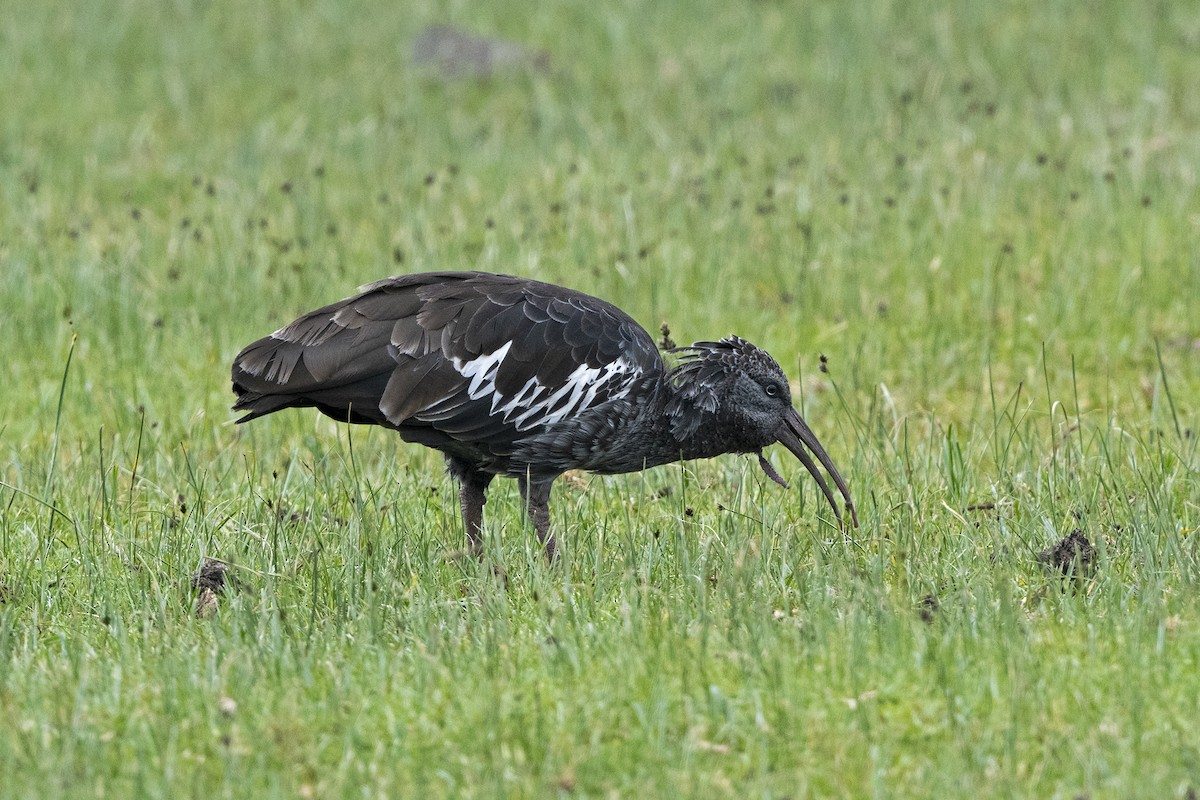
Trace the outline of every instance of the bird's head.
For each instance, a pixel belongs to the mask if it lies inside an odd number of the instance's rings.
[[[717,425],[726,452],[756,453],[761,467],[771,479],[783,486],[788,485],[762,455],[761,449],[778,441],[797,457],[813,477],[837,515],[842,518],[835,497],[816,462],[823,465],[844,499],[854,525],[858,526],[857,513],[846,483],[819,441],[792,405],[790,388],[784,372],[768,353],[740,337],[731,336],[716,342],[699,342],[670,351],[683,356],[670,374],[676,395],[666,409],[672,420],[672,431],[681,442],[695,435],[704,435],[703,424]]]

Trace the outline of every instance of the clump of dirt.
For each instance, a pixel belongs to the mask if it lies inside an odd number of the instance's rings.
[[[922,621],[928,624],[932,624],[936,618],[940,608],[940,603],[937,597],[932,594],[926,594],[919,603],[919,614]]]
[[[1040,552],[1037,558],[1040,562],[1058,570],[1064,575],[1074,575],[1078,577],[1087,577],[1094,572],[1097,560],[1097,553],[1095,548],[1080,529],[1076,529],[1051,547]]]
[[[192,588],[199,591],[194,608],[196,617],[205,618],[214,615],[218,609],[218,598],[228,588],[239,589],[239,582],[230,573],[230,565],[216,559],[206,558],[200,567],[191,577],[190,581]]]
[[[488,78],[497,73],[548,70],[551,56],[545,51],[530,48],[520,43],[492,37],[479,36],[449,25],[431,25],[423,30],[413,42],[413,61],[419,66],[431,67],[435,73],[448,80],[460,78]]]

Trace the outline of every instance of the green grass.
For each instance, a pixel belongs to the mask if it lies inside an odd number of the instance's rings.
[[[1186,3],[605,3],[601,4],[161,3],[9,4],[0,36],[0,332],[6,372],[0,426],[0,796],[439,797],[1194,797],[1200,790],[1200,322],[1200,193],[1200,10]],[[771,453],[794,489],[781,491],[748,460],[730,457],[627,476],[558,482],[551,505],[566,559],[548,568],[522,520],[511,481],[493,487],[483,563],[444,558],[464,543],[454,492],[435,454],[298,410],[234,428],[227,366],[242,344],[379,276],[437,268],[483,268],[564,283],[616,302],[653,330],[665,320],[679,342],[737,333],[771,350],[791,375],[805,414],[851,482],[864,524],[842,536],[800,466]],[[551,69],[447,82],[411,64],[412,38],[435,21],[548,49]],[[1098,547],[1095,573],[1066,579],[1048,572],[1036,554],[1076,528]],[[207,556],[231,562],[240,587],[199,620],[189,578]]]

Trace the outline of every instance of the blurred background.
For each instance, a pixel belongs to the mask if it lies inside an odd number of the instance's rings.
[[[202,413],[207,431],[226,421],[226,364],[243,344],[304,310],[345,296],[361,283],[393,273],[453,268],[510,272],[563,283],[617,302],[652,330],[665,320],[679,342],[737,332],[775,352],[791,374],[812,374],[822,351],[850,394],[869,397],[882,382],[902,414],[923,409],[966,421],[992,385],[1001,397],[1044,372],[1091,409],[1144,411],[1160,372],[1154,342],[1184,397],[1197,385],[1200,208],[1195,197],[1200,145],[1200,13],[1181,3],[784,3],[306,3],[131,2],[11,5],[0,43],[4,96],[0,128],[0,325],[14,401],[0,406],[7,444],[42,442],[53,414],[70,339],[79,336],[67,399],[82,438],[98,424],[124,426],[140,407],[164,424],[181,427]]]

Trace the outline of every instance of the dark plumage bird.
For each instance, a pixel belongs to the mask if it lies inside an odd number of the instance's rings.
[[[582,469],[604,474],[625,473],[672,462],[735,453],[753,453],[770,479],[787,486],[760,451],[776,441],[788,448],[810,472],[840,519],[838,504],[813,457],[827,469],[857,527],[857,517],[848,488],[829,456],[791,403],[789,384],[772,356],[737,336],[675,349],[682,359],[668,370],[650,334],[614,305],[566,288],[522,278],[475,272],[441,272],[393,277],[368,285],[356,296],[313,311],[242,350],[233,362],[232,379],[242,423],[289,407],[313,407],[339,421],[383,426],[398,431],[403,439],[437,449],[445,455],[449,472],[460,482],[463,520],[473,550],[479,552],[485,490],[495,475],[516,477],[529,516],[551,559],[556,551],[547,509],[552,481],[568,469]]]

